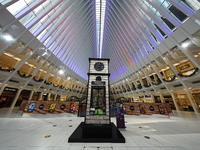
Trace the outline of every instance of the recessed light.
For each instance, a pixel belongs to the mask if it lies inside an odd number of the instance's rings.
[[[3,36],[5,40],[6,39],[7,41],[11,41],[14,40],[12,36],[8,34],[7,34]]]
[[[186,40],[188,41],[183,42],[181,45],[183,48],[188,47],[190,45],[190,41]]]
[[[59,70],[59,74],[64,74],[64,71],[63,70]]]

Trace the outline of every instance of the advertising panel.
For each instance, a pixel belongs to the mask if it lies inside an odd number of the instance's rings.
[[[31,102],[28,107],[27,113],[28,112],[33,112],[34,109],[36,104],[35,102]]]
[[[124,112],[123,103],[121,102],[117,102],[115,103],[116,107],[116,114],[117,128],[125,128],[124,116]]]
[[[56,105],[56,103],[52,103],[49,108],[49,112],[52,112],[50,113],[54,112]]]

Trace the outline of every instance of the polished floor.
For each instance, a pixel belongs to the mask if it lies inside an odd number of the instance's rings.
[[[126,124],[127,129],[122,129],[120,130],[126,139],[126,143],[68,143],[68,138],[75,129],[84,118],[82,116],[81,118],[74,115],[65,114],[55,115],[25,115],[21,116],[20,113],[17,113],[17,109],[12,110],[8,109],[0,109],[0,150],[200,150],[200,116],[193,113],[188,112],[182,113],[174,113],[175,115],[166,116],[158,115],[146,116],[148,115],[138,116],[125,116]],[[112,122],[116,122],[115,118],[112,118]],[[145,138],[146,135],[150,138]]]

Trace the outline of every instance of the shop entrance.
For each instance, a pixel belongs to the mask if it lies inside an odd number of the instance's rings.
[[[176,108],[172,98],[171,95],[163,95],[163,98],[166,103],[169,103],[172,110],[176,110]]]
[[[5,88],[0,97],[0,108],[9,107],[10,107],[11,104],[18,90],[19,89],[14,88],[6,87]]]
[[[200,107],[200,90],[194,90],[196,91],[192,91],[191,93],[194,100],[198,107],[199,109]]]
[[[194,111],[192,106],[190,102],[186,93],[187,92],[182,91],[180,92],[178,92],[174,93],[177,103],[180,109],[184,111]]]
[[[19,107],[21,104],[23,100],[28,100],[30,95],[31,91],[27,90],[23,90],[20,94],[18,99],[15,105],[17,107]]]

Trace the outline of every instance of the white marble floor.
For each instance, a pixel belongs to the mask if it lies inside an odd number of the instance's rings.
[[[16,110],[0,110],[0,150],[200,150],[200,121],[198,117],[191,113],[183,115],[178,115],[169,117],[167,116],[156,115],[148,116],[125,116],[126,124],[127,129],[122,129],[120,130],[126,139],[126,143],[68,143],[68,138],[84,118],[77,117],[73,115],[66,114],[56,115],[25,115],[21,116],[16,114]],[[112,122],[116,122],[115,118],[112,118]],[[150,136],[149,140],[143,136]],[[48,134],[50,137],[45,138]]]

